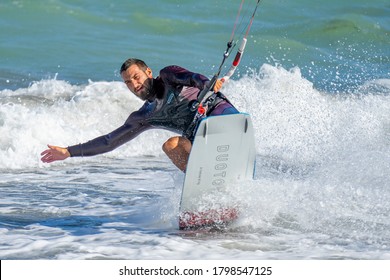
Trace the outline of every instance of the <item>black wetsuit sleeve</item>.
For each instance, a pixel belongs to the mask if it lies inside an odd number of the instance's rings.
[[[133,139],[141,133],[151,127],[144,122],[140,121],[130,116],[124,125],[116,129],[110,133],[96,138],[85,143],[67,147],[71,157],[84,156],[91,156],[100,154],[108,152],[113,150],[127,142]]]
[[[203,90],[209,83],[209,79],[201,74],[192,72],[182,67],[173,65],[174,66],[170,66],[163,68],[160,72],[160,77],[167,83],[173,85],[178,85],[182,86],[195,87],[199,89],[199,90]]]

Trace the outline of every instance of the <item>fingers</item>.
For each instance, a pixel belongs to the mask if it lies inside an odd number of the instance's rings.
[[[47,145],[49,149],[44,150],[41,154],[41,156],[48,154],[51,150],[51,149],[55,148],[53,147],[55,146]]]
[[[41,153],[41,161],[45,163],[50,163],[54,161],[53,152],[52,154],[53,149],[52,148],[50,145],[48,145],[49,149],[45,150]]]
[[[54,161],[55,161],[53,157],[51,155],[47,155],[43,157],[42,156],[41,161],[44,163],[50,163]]]
[[[222,87],[224,82],[224,80],[222,79],[218,79],[215,84],[213,89],[216,94]]]
[[[54,158],[50,150],[45,150],[45,151],[41,153],[41,161],[45,163],[50,163],[54,161]]]

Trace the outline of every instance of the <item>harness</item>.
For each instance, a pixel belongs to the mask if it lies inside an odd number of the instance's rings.
[[[195,135],[198,126],[201,120],[212,112],[216,106],[220,104],[220,102],[225,101],[231,104],[230,102],[222,93],[218,92],[219,93],[209,92],[212,94],[205,96],[204,101],[200,103],[200,102],[196,101],[191,105],[190,110],[193,112],[197,111],[196,112],[194,117],[191,123],[183,134],[183,136],[192,141]]]

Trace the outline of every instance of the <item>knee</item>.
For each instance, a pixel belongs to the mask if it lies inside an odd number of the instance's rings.
[[[171,151],[177,147],[179,143],[179,137],[171,137],[163,144],[162,148],[165,153]]]

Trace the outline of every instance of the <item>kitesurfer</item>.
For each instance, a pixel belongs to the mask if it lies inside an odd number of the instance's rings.
[[[154,79],[152,71],[143,60],[131,58],[123,63],[120,70],[122,79],[132,93],[145,102],[141,108],[130,115],[122,126],[107,134],[84,143],[65,147],[50,145],[41,154],[43,163],[48,163],[73,157],[92,156],[109,152],[130,141],[146,130],[154,128],[163,128],[181,134],[181,136],[174,136],[170,138],[163,144],[162,149],[176,166],[181,170],[185,171],[193,140],[193,133],[188,133],[188,129],[193,123],[196,112],[193,108],[200,92],[209,86],[210,80],[201,74],[192,72],[179,66],[168,66],[160,70],[159,76]],[[218,78],[213,87],[213,98],[203,115],[208,116],[240,113],[220,91],[223,81]]]

